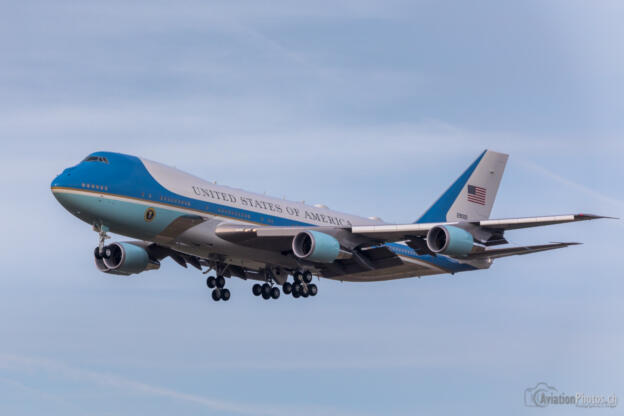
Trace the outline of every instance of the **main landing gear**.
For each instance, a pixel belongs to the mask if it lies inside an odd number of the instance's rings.
[[[210,276],[206,279],[206,283],[208,288],[212,289],[212,299],[215,301],[223,300],[224,301],[228,301],[231,296],[229,289],[225,288],[225,279],[223,275],[227,266],[219,264],[216,268],[217,272],[217,277]]]
[[[225,278],[221,275],[216,276],[218,277],[210,276],[206,279],[206,283],[209,288],[213,289],[212,294],[212,299],[215,301],[223,300],[224,301],[229,301],[231,294],[229,289],[225,288]]]
[[[294,283],[286,282],[282,285],[282,292],[287,295],[291,294],[294,298],[314,296],[318,293],[318,287],[314,284],[312,284],[312,273],[308,271],[296,271],[293,275],[294,279]],[[266,300],[271,299],[278,299],[280,296],[280,292],[279,288],[268,283],[262,284],[253,284],[252,291],[255,296],[262,296],[262,298]]]
[[[295,298],[303,297],[306,298],[309,296],[315,296],[318,292],[318,287],[314,284],[312,284],[312,273],[308,271],[296,271],[293,275],[294,279],[294,283],[292,285],[288,282],[285,283],[283,287],[284,293],[291,294]]]
[[[280,296],[280,289],[276,286],[271,286],[268,282],[263,284],[254,284],[252,288],[252,293],[256,296],[262,296],[262,298],[266,300],[271,299],[278,299]]]

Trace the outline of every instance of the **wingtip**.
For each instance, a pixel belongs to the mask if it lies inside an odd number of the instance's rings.
[[[619,220],[619,218],[615,217],[597,215],[593,214],[587,214],[581,213],[579,214],[575,214],[575,219],[578,220],[584,220],[605,219],[612,219]]]
[[[557,244],[565,246],[580,245],[584,244],[580,242],[550,242],[550,244]]]

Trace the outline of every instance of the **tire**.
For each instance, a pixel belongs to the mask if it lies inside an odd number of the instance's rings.
[[[256,296],[260,296],[262,293],[262,286],[259,284],[257,283],[253,285],[252,289],[252,293]]]
[[[294,282],[296,283],[300,283],[304,280],[303,279],[301,272],[297,271],[293,274]]]
[[[301,286],[298,282],[297,284],[293,285],[292,290],[292,295],[298,298],[301,293]]]
[[[310,296],[316,296],[316,295],[318,292],[318,287],[314,284],[310,284],[308,288],[309,288],[309,292]]]
[[[305,271],[303,274],[303,281],[306,283],[311,283],[313,278],[313,276],[311,272],[309,271]]]
[[[221,298],[223,301],[227,301],[229,300],[231,295],[229,289],[226,288],[221,291]]]
[[[217,288],[223,288],[225,285],[225,278],[222,276],[217,276],[216,280],[216,284]]]
[[[271,297],[271,286],[268,284],[266,283],[262,285],[262,294],[263,298],[267,299]]]
[[[287,295],[291,293],[293,288],[292,284],[288,282],[285,282],[283,285],[282,289],[284,293],[285,294]]]
[[[309,287],[307,286],[302,286],[301,289],[301,294],[303,297],[307,297],[309,294]]]
[[[280,296],[280,291],[278,287],[273,287],[271,290],[271,297],[274,299],[278,299]]]
[[[215,301],[219,301],[221,298],[221,290],[217,288],[212,291],[212,299]]]
[[[292,295],[295,298],[299,298],[301,296],[299,292],[294,292],[293,290]]]
[[[207,287],[212,289],[216,287],[216,280],[213,276],[209,276],[206,280]]]
[[[99,252],[99,247],[96,247],[94,250],[94,255],[96,259],[101,260],[102,258],[102,257]]]

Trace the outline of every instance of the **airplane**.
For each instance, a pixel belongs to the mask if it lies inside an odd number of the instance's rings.
[[[254,281],[251,293],[264,299],[278,299],[281,292],[299,299],[317,295],[318,288],[312,276],[351,282],[369,282],[488,269],[495,259],[550,250],[580,244],[576,242],[559,242],[517,247],[506,246],[505,232],[517,229],[610,217],[587,214],[577,214],[505,219],[489,219],[508,158],[507,154],[484,150],[416,222],[404,224],[387,223],[376,217],[362,217],[331,210],[326,206],[290,201],[219,185],[157,162],[135,156],[111,152],[92,153],[75,166],[66,169],[51,182],[52,194],[66,210],[93,227],[99,237],[94,253],[95,266],[104,273],[121,276],[130,276],[159,268],[162,260],[169,257],[185,268],[190,265],[206,274],[215,271],[205,280],[214,301],[228,301],[231,295],[225,279],[234,277]],[[106,243],[109,232],[126,236],[136,240]]]

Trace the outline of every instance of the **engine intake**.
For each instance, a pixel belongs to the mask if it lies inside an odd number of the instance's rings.
[[[429,230],[426,240],[428,248],[433,252],[453,256],[464,256],[471,252],[474,245],[474,240],[472,235],[468,232],[458,227],[450,226],[435,226]]]
[[[99,270],[106,273],[127,276],[149,270],[157,269],[161,266],[158,261],[150,259],[148,252],[142,247],[131,243],[123,242],[118,243],[113,243],[105,247],[103,255],[100,257],[98,247],[94,251],[96,265]]]
[[[316,231],[302,231],[293,238],[292,247],[295,256],[308,261],[323,263],[330,263],[337,259],[341,254],[340,245],[337,239],[327,234]]]

